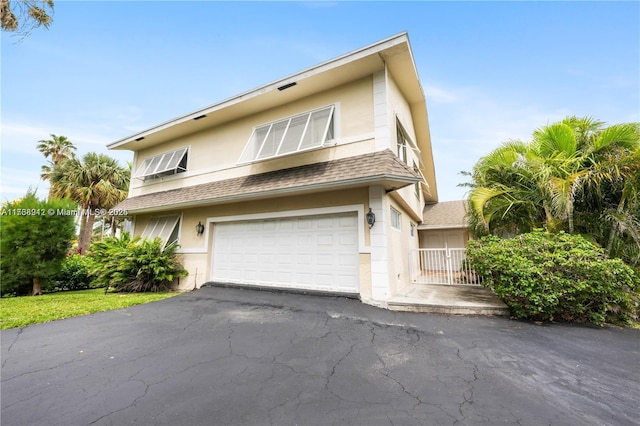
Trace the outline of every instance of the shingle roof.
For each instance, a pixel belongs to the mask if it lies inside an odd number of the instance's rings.
[[[466,214],[466,210],[467,202],[464,200],[457,200],[425,205],[423,212],[423,223],[418,227],[424,229],[450,228],[459,227],[467,227]]]
[[[415,172],[397,158],[389,149],[382,151],[351,157],[258,174],[207,183],[128,198],[118,205],[117,209],[133,212],[150,211],[234,201],[243,199],[282,195],[287,192],[335,188],[342,186],[367,185],[378,181],[389,189],[397,189],[422,180]]]

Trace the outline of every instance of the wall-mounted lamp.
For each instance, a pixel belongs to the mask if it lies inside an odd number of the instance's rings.
[[[199,222],[196,226],[196,228],[197,236],[201,236],[203,233],[205,229],[204,225],[199,221]]]
[[[366,220],[368,224],[370,229],[372,228],[375,223],[375,215],[370,207],[369,210],[366,214]]]
[[[411,229],[411,233],[410,233],[412,237],[414,236],[415,232],[416,225],[412,223],[411,223],[410,227]]]

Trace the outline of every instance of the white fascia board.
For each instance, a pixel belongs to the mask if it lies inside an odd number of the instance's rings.
[[[206,115],[233,105],[261,95],[289,83],[298,81],[304,78],[339,67],[367,56],[380,52],[393,46],[404,42],[408,44],[408,36],[407,32],[403,32],[383,40],[340,56],[267,84],[182,116],[178,117],[114,142],[107,144],[107,149],[114,149],[122,145],[150,135],[176,125],[193,119],[201,115]]]

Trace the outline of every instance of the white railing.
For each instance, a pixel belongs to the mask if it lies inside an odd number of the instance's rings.
[[[413,283],[426,284],[443,284],[450,285],[454,284],[463,285],[481,285],[481,280],[469,266],[464,262],[466,249],[462,248],[444,248],[440,249],[416,249],[411,251],[411,280]]]

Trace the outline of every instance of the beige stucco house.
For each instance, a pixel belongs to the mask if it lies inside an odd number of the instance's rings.
[[[382,306],[403,287],[410,284],[410,251],[419,248],[425,206],[438,201],[425,97],[418,77],[407,33],[402,33],[112,143],[108,148],[134,151],[133,175],[128,199],[118,206],[133,218],[133,234],[179,242],[184,265],[190,275],[179,280],[179,289],[192,289],[209,282],[333,292],[359,296],[364,302]]]

